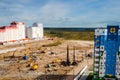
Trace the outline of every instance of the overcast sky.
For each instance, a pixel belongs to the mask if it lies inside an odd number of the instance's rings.
[[[32,25],[32,23],[37,22],[43,23],[45,27],[101,27],[106,25],[107,24],[120,24],[120,0],[0,0],[0,26],[7,25],[9,25],[10,22],[15,21],[21,21],[25,22],[27,26],[30,25]]]

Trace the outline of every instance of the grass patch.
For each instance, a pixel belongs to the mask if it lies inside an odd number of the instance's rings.
[[[94,31],[84,30],[86,31],[78,31],[66,30],[52,29],[45,29],[44,33],[45,31],[45,36],[51,37],[55,37],[62,38],[68,40],[90,40],[90,41],[94,39]]]
[[[91,72],[87,78],[86,80],[92,80],[93,78],[93,72]]]

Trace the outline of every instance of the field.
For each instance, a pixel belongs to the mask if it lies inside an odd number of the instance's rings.
[[[70,40],[90,40],[90,41],[94,40],[94,30],[92,29],[93,30],[89,29],[85,29],[79,30],[79,28],[77,29],[68,29],[64,28],[66,29],[62,28],[45,28],[45,36],[52,37],[65,38],[63,39]]]

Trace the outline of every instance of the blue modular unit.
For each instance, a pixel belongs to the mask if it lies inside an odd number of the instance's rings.
[[[106,62],[105,67],[106,65],[105,75],[110,75],[115,76],[116,70],[116,56],[119,48],[118,41],[118,32],[119,26],[108,26],[107,29],[108,30],[107,33],[108,34],[107,37],[106,44],[105,42],[106,46],[105,44],[106,50]]]
[[[120,69],[117,67],[120,67],[119,65],[120,57],[119,58],[120,52],[119,48],[120,44],[120,33],[119,26],[115,25],[115,26],[108,25],[107,28],[103,29],[95,30],[95,34],[94,43],[95,41],[94,48],[94,55],[95,53],[94,58],[94,80],[99,80],[110,79],[110,78],[114,80],[114,79],[116,80],[120,79],[120,71],[119,71]],[[98,54],[100,55],[97,55]]]
[[[118,41],[118,32],[119,26],[107,26],[107,31],[108,29],[107,35],[108,33],[107,37],[108,35],[108,41]]]

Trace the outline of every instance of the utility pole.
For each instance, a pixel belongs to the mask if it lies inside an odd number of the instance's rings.
[[[73,62],[75,62],[75,46],[73,46]]]
[[[73,61],[72,65],[77,65],[77,63],[75,59],[75,46],[73,46]]]
[[[67,44],[67,65],[69,66],[70,65],[69,54],[69,46]]]

